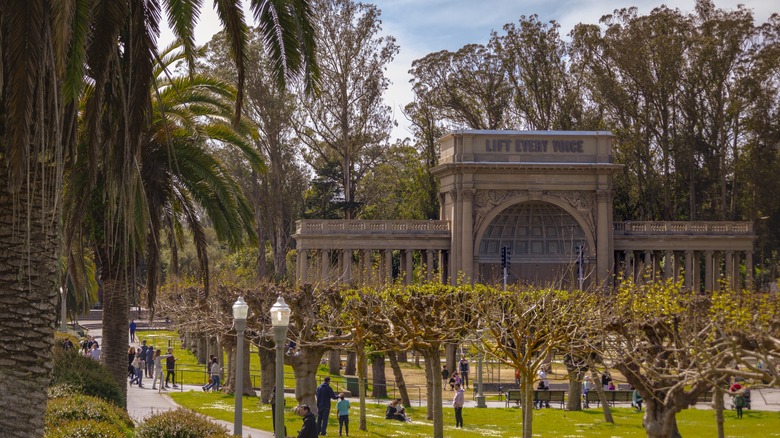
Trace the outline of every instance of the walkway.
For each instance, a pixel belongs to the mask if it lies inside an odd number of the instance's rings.
[[[146,418],[157,413],[176,409],[180,406],[174,402],[166,393],[166,391],[159,392],[151,389],[151,384],[142,389],[135,386],[128,386],[127,393],[127,411],[131,418],[139,424]],[[87,319],[79,321],[81,325],[89,330],[89,334],[95,337],[102,346],[102,321],[99,319]],[[251,428],[243,425],[243,434],[245,438],[260,438],[264,437],[273,438],[274,433]],[[231,434],[233,430],[233,423],[214,419],[211,420],[224,426]],[[185,391],[192,390],[202,390],[198,385],[185,385],[180,389]],[[99,313],[93,311],[90,315],[99,315]],[[146,383],[151,379],[144,379]],[[138,346],[137,343],[129,345]]]

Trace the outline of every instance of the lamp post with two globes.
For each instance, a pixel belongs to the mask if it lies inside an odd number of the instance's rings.
[[[243,358],[244,354],[243,349],[243,343],[244,334],[248,312],[248,305],[244,302],[243,297],[239,297],[232,307],[235,326],[237,334],[236,341],[235,387],[234,395],[235,399],[234,426],[234,435],[238,436],[242,436],[242,408],[243,386]]]
[[[284,438],[284,365],[284,344],[286,337],[290,318],[291,310],[284,300],[283,297],[279,296],[277,302],[270,308],[271,320],[274,332],[274,339],[276,348],[275,403],[276,408],[274,414],[274,430],[275,438]]]

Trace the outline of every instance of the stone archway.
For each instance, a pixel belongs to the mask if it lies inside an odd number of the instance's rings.
[[[479,265],[478,272],[483,281],[496,282],[501,276],[501,263],[500,254],[502,246],[510,249],[511,255],[511,262],[509,270],[509,281],[564,286],[571,284],[576,278],[576,262],[580,247],[588,248],[592,241],[592,230],[583,229],[582,221],[570,212],[553,203],[540,200],[528,200],[497,209],[479,231],[475,249],[475,262]]]

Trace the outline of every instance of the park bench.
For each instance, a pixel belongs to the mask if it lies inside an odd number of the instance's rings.
[[[613,406],[617,403],[633,403],[633,390],[605,390],[604,392],[607,400],[610,405]],[[594,389],[589,391],[586,396],[586,403],[595,402],[598,407],[600,405],[600,401],[597,390]]]
[[[534,390],[533,400],[534,404],[540,403],[559,403],[561,408],[563,409],[566,391],[562,390]],[[507,408],[512,401],[518,404],[522,401],[522,391],[518,389],[519,390],[508,390],[505,395]]]
[[[712,402],[713,394],[712,392],[706,392],[699,394],[696,401],[698,403],[710,403]]]
[[[519,387],[516,384],[507,382],[488,382],[490,383],[483,382],[483,395],[487,396],[490,395],[497,395],[500,397],[504,395],[508,390],[512,389],[516,389]],[[476,397],[478,390],[476,383],[473,386],[474,397]]]
[[[514,402],[518,404],[522,401],[522,391],[518,389],[513,389],[515,390],[508,390],[505,394],[506,407],[509,407],[510,402]]]

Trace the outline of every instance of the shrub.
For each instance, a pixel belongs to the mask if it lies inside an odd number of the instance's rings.
[[[125,398],[110,374],[104,366],[90,358],[82,356],[77,352],[73,351],[67,352],[55,348],[53,356],[53,366],[51,386],[68,385],[83,394],[101,398],[121,407],[125,407]]]
[[[61,429],[70,422],[84,420],[88,421],[109,423],[122,431],[125,435],[133,429],[134,425],[128,414],[118,407],[100,398],[83,395],[75,395],[48,400],[45,419],[45,426],[47,430]]]
[[[136,438],[227,438],[231,437],[226,428],[213,422],[205,416],[196,413],[182,408],[165,412],[151,416],[142,424],[136,430]]]
[[[119,426],[109,423],[90,420],[79,420],[67,423],[59,427],[45,430],[44,438],[127,438],[132,436],[132,433],[125,431]]]

